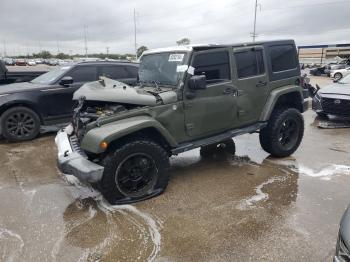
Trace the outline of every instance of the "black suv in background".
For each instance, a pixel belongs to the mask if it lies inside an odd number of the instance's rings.
[[[41,128],[45,128],[55,126],[69,122],[72,114],[73,102],[73,93],[85,83],[98,80],[100,76],[105,76],[109,78],[117,80],[130,85],[134,85],[137,81],[138,69],[138,64],[125,62],[100,62],[85,62],[63,66],[48,72],[36,78],[29,82],[16,83],[0,86],[0,134],[9,141],[15,142],[33,139],[39,134]]]

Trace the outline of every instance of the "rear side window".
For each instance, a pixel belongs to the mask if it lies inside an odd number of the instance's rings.
[[[99,76],[104,76],[113,79],[122,79],[127,78],[127,73],[124,67],[122,66],[103,66],[99,67]]]
[[[250,49],[252,50],[248,50],[240,52],[235,53],[235,59],[236,61],[238,78],[244,78],[251,77],[263,74],[265,73],[265,69],[263,56],[263,52],[262,50],[258,50]]]
[[[75,69],[72,69],[74,70],[66,75],[73,77],[74,82],[86,82],[95,81],[96,79],[96,67],[94,66],[79,66]]]
[[[271,46],[270,49],[270,53],[272,69],[272,72],[279,72],[294,69],[297,67],[296,54],[295,56],[296,51],[293,45],[279,45],[277,46]]]
[[[230,70],[229,55],[227,51],[216,52],[196,55],[194,59],[193,66],[195,69],[194,75],[205,75],[207,80],[207,84],[212,84],[230,80]]]

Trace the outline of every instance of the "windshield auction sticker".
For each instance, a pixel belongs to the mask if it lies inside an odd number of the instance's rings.
[[[167,61],[172,62],[182,62],[184,57],[184,54],[170,54],[169,56],[169,60]]]

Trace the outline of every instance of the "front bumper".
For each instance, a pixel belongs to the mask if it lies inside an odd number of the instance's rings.
[[[334,257],[333,258],[333,262],[346,262],[350,261],[350,251],[344,242],[340,233],[339,234],[336,246],[336,252]]]
[[[67,174],[72,175],[78,178],[79,180],[91,183],[95,183],[101,180],[103,175],[104,167],[97,164],[91,161],[89,161],[87,157],[77,150],[74,150],[78,147],[75,145],[73,146],[69,136],[65,130],[62,130],[57,133],[55,140],[58,150],[58,168],[63,174]]]

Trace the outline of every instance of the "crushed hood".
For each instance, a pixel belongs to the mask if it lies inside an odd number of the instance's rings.
[[[81,97],[84,96],[87,101],[100,101],[120,103],[128,104],[143,105],[151,106],[157,104],[157,96],[145,90],[141,88],[136,87],[132,87],[128,85],[118,81],[103,77],[102,76],[101,80],[84,84],[83,86],[74,93],[73,100],[77,100]],[[169,99],[168,96],[163,95],[163,93],[158,96],[160,98],[165,102],[164,100],[168,101],[172,101],[174,99]],[[172,91],[164,93],[177,93]],[[162,98],[166,97],[166,99]]]
[[[320,89],[319,93],[322,94],[332,94],[349,95],[350,97],[350,84],[340,84],[336,83],[327,86]]]

